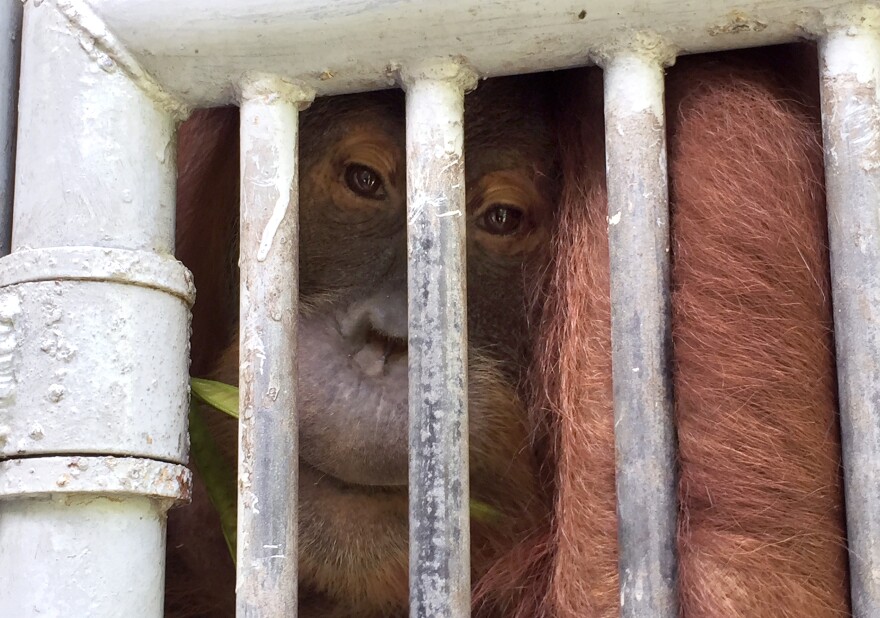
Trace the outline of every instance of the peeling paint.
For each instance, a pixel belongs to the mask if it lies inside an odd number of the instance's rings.
[[[276,76],[251,75],[241,84],[242,224],[240,244],[240,425],[239,438],[237,562],[239,566],[238,611],[243,615],[258,607],[261,612],[286,616],[295,613],[297,588],[296,533],[297,423],[294,386],[297,301],[298,199],[297,143],[298,111],[309,103],[312,92],[296,83]]]
[[[462,118],[464,89],[460,64],[440,62],[437,66],[420,65],[401,72],[401,80],[407,92],[407,164],[409,272],[408,276],[410,361],[409,367],[410,461],[410,579],[417,584],[412,588],[410,610],[413,615],[437,616],[468,615],[470,594],[467,439],[467,384],[464,279],[464,216],[465,209]]]
[[[275,174],[276,178],[280,178],[278,184],[282,186],[275,186],[279,194],[271,215],[263,230],[257,254],[257,261],[261,262],[265,261],[272,247],[275,237],[288,210],[289,202],[290,186],[283,186],[286,175],[282,174]]]
[[[13,293],[7,293],[0,296],[0,408],[10,406],[15,400],[17,380],[18,352],[18,343],[16,333],[16,322],[21,313],[21,305],[19,297]]]

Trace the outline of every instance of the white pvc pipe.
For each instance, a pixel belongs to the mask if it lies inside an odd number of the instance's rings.
[[[615,428],[617,505],[620,554],[621,616],[631,618],[646,616],[673,618],[679,615],[676,558],[677,475],[670,360],[671,338],[669,223],[663,65],[675,58],[661,40],[650,46],[619,50],[603,61],[605,90],[605,120],[611,299],[611,330]]]
[[[470,615],[470,546],[468,454],[468,404],[465,238],[466,206],[464,152],[464,91],[476,84],[476,76],[468,67],[448,61],[407,67],[400,77],[406,92],[408,290],[409,520],[410,616],[448,618]]]
[[[288,618],[297,614],[297,511],[298,427],[296,411],[296,336],[298,297],[298,110],[314,96],[308,90],[278,78],[263,76],[244,83],[241,106],[240,376],[239,479],[237,549],[237,617]]]
[[[164,593],[164,571],[156,567],[165,561],[165,510],[177,500],[188,497],[189,472],[182,466],[140,459],[100,457],[46,457],[0,462],[0,574],[0,616],[20,618],[74,617],[105,618],[161,618]]]
[[[188,499],[189,472],[179,464],[187,460],[188,332],[193,290],[190,274],[173,258],[175,163],[174,126],[183,110],[120,52],[111,57],[90,34],[71,18],[69,2],[29,2],[25,8],[12,254],[0,259],[0,458],[0,540],[0,616],[68,616],[161,618],[163,599],[165,511],[175,501]]]
[[[0,256],[6,255],[10,249],[13,183],[16,106],[18,93],[18,74],[20,50],[22,5],[16,0],[1,0],[0,5]]]
[[[393,69],[427,58],[461,56],[483,77],[548,70],[584,65],[588,56],[587,44],[596,48],[622,36],[645,30],[655,32],[685,54],[796,41],[823,10],[848,4],[850,0],[596,0],[498,0],[446,0],[435,2],[404,0],[300,0],[291,3],[274,0],[227,1],[207,0],[90,0],[111,29],[159,82],[191,104],[203,106],[230,102],[232,87],[243,73],[257,69],[302,79],[322,95],[383,88],[393,85]],[[83,0],[64,0],[74,6]]]
[[[880,10],[875,6],[830,20],[830,29],[820,41],[821,85],[830,251],[846,505],[853,611],[857,618],[880,616],[880,93]]]
[[[0,456],[70,453],[134,455],[184,463],[187,455],[188,309],[194,294],[190,273],[173,258],[175,179],[175,120],[159,101],[133,82],[119,66],[88,44],[51,2],[27,4],[25,15],[14,220],[13,253],[0,261],[3,301],[0,305],[0,329],[10,347],[8,364],[0,363],[0,384],[8,384],[7,405],[0,405]]]

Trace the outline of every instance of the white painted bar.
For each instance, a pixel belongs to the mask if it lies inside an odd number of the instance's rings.
[[[0,615],[18,618],[72,617],[107,618],[163,618],[164,570],[156,568],[165,561],[165,514],[147,497],[135,497],[121,501],[105,496],[80,496],[12,500],[0,508],[0,561],[4,565],[0,572]]]
[[[313,95],[308,89],[275,77],[263,76],[247,80],[243,87],[241,109],[240,364],[239,481],[237,547],[237,618],[289,618],[297,613],[297,517],[298,427],[296,411],[296,337],[298,293],[298,109],[309,103]]]
[[[76,26],[50,2],[28,2],[25,12],[22,72],[18,134],[13,249],[70,246],[101,246],[173,254],[176,163],[175,123],[187,111],[170,100],[163,100],[159,86],[149,87],[130,78],[123,52],[115,58],[101,50],[98,40]]]
[[[18,89],[19,61],[21,36],[22,6],[18,0],[0,0],[0,256],[8,254],[10,249],[12,210],[15,132]]]
[[[0,462],[0,570],[0,616],[20,618],[68,617],[111,618],[161,618],[164,594],[164,571],[156,567],[165,561],[165,512],[176,500],[189,498],[190,473],[183,466],[141,459],[104,457],[43,457]]]
[[[189,272],[173,258],[175,179],[175,122],[171,114],[134,82],[111,60],[93,50],[51,2],[28,3],[25,13],[21,96],[12,254],[0,260],[3,309],[0,321],[10,346],[9,366],[0,365],[0,382],[9,385],[8,404],[0,406],[0,456],[73,453],[139,456],[183,463],[187,456],[188,337],[189,313],[194,291]]]
[[[103,52],[88,32],[71,22],[66,2],[29,2],[25,5],[12,254],[0,259],[0,459],[0,539],[0,616],[162,617],[166,509],[175,501],[189,499],[189,472],[180,465],[187,459],[188,331],[193,289],[189,272],[173,258],[175,165],[174,127],[183,107],[148,82],[118,49],[113,57]],[[79,16],[95,21],[85,10]]]
[[[495,2],[476,0],[445,0],[439,3],[404,0],[302,0],[287,2],[272,0],[226,1],[209,0],[90,0],[109,27],[157,80],[190,104],[202,106],[230,101],[238,77],[251,69],[289,75],[305,81],[321,95],[384,88],[394,84],[392,69],[426,58],[461,56],[483,77],[557,69],[585,65],[589,46],[602,46],[631,32],[648,30],[660,35],[683,54],[794,41],[819,18],[820,11],[849,4],[850,0],[550,0],[506,0]],[[63,0],[72,6],[83,0]]]
[[[673,618],[679,615],[676,558],[677,474],[670,359],[671,335],[669,224],[663,66],[674,59],[670,48],[662,41],[640,36],[641,45],[635,49],[612,50],[610,57],[599,62],[604,66],[606,155],[610,262],[612,367],[615,428],[617,504],[622,618],[644,617]]]
[[[406,94],[407,207],[408,282],[409,536],[410,617],[459,618],[470,614],[470,543],[468,453],[468,404],[465,233],[466,209],[464,151],[464,92],[476,84],[476,76],[469,68],[458,63],[447,61],[409,66],[400,75]]]
[[[854,13],[829,16],[829,29],[820,43],[821,85],[830,250],[846,504],[853,614],[858,618],[880,616],[880,93],[880,11],[876,5]]]

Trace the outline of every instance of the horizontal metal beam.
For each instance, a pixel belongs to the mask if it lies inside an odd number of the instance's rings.
[[[77,7],[83,0],[58,2],[69,17],[93,29],[98,47],[121,43],[159,83],[189,104],[203,106],[228,102],[236,98],[234,84],[249,70],[265,71],[304,81],[322,95],[394,87],[394,69],[433,57],[461,57],[483,77],[558,69],[586,64],[591,53],[640,31],[651,31],[683,54],[790,42],[813,30],[822,12],[846,6],[851,0],[655,0],[649,3],[642,0],[505,0],[489,3],[478,0],[445,0],[441,2],[402,0],[300,0],[296,2],[211,0],[91,0],[90,5],[99,17],[96,23]]]

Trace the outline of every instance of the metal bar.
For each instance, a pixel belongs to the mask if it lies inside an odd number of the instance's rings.
[[[830,250],[841,429],[853,611],[856,618],[880,616],[880,94],[880,32],[853,16],[851,21],[831,30],[820,43],[822,117],[823,121]]]
[[[407,202],[408,239],[409,435],[410,617],[467,617],[470,607],[470,552],[468,452],[466,279],[465,258],[465,228],[466,214],[463,139],[464,91],[475,84],[475,76],[467,67],[450,62],[408,67],[401,77],[406,91]]]
[[[288,618],[297,614],[297,516],[298,428],[296,410],[296,335],[298,296],[298,109],[313,96],[305,89],[277,77],[263,76],[248,80],[243,87],[241,109],[241,161],[240,398],[237,576],[237,617]]]
[[[229,102],[230,88],[244,72],[255,70],[281,73],[303,79],[321,95],[385,88],[389,85],[388,68],[393,61],[405,66],[426,57],[462,57],[483,77],[550,70],[583,65],[587,55],[583,42],[601,47],[623,32],[651,30],[688,53],[797,41],[821,11],[846,5],[852,0],[593,0],[589,2],[569,0],[496,0],[446,0],[439,2],[336,0],[300,0],[296,2],[191,0],[92,0],[88,1],[158,81],[193,105],[205,106]],[[443,27],[421,28],[413,24],[443,24]],[[83,0],[64,0],[75,5]]]
[[[188,499],[189,472],[181,465],[187,459],[188,333],[193,290],[188,271],[173,258],[175,176],[174,135],[177,108],[136,82],[99,48],[54,2],[27,2],[24,17],[12,253],[0,260],[0,459],[0,545],[0,616],[162,617],[164,608],[165,512],[173,502]]]
[[[14,155],[19,65],[21,36],[22,4],[15,0],[0,0],[0,257],[10,252],[12,214]]]
[[[623,51],[612,56],[604,64],[607,181],[611,286],[612,368],[615,426],[617,500],[622,617],[678,617],[676,553],[677,474],[670,364],[669,226],[665,129],[663,60],[655,48],[651,54]]]

